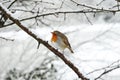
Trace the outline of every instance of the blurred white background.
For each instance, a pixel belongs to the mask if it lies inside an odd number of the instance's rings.
[[[113,69],[113,70],[97,79],[98,80],[120,80],[120,68],[119,70],[120,62],[120,26],[119,22],[120,22],[119,6],[119,2],[112,0],[0,0],[0,4],[1,3],[12,12],[14,16],[18,18],[21,22],[23,24],[27,27],[39,37],[46,41],[52,45],[50,41],[51,37],[51,31],[58,30],[62,32],[67,36],[74,51],[74,54],[72,54],[66,49],[64,54],[66,58],[73,62],[75,66],[77,66],[82,73],[91,80],[93,80],[101,75],[105,71]],[[74,72],[60,59],[45,47],[41,44],[38,50],[36,45],[38,45],[37,41],[33,39],[33,38],[23,31],[16,25],[11,23],[13,22],[8,19],[4,22],[4,25],[0,26],[0,80],[80,80]],[[86,13],[75,13],[75,11],[89,11]],[[102,9],[100,11],[95,9]],[[63,13],[65,12],[72,12],[70,13]],[[13,2],[12,6],[9,5]],[[89,12],[90,11],[97,11],[95,12]],[[111,12],[115,10],[117,12]],[[89,6],[92,8],[85,7]],[[73,2],[77,2],[77,4]],[[2,17],[1,15],[0,13],[0,17]]]

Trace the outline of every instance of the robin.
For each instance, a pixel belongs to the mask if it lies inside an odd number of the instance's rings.
[[[67,48],[72,52],[70,53],[74,53],[69,42],[67,37],[62,33],[59,31],[55,31],[50,33],[52,33],[52,35],[51,42],[55,43],[55,44],[57,47],[58,48],[63,51],[64,51],[65,48]]]

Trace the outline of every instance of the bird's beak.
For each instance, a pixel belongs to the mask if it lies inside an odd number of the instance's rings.
[[[54,32],[51,32],[51,34],[54,34]]]

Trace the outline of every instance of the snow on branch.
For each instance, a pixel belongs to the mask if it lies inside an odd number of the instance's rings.
[[[68,65],[78,76],[80,78],[83,80],[90,80],[88,79],[84,76],[83,75],[73,63],[70,62],[72,61],[67,60],[64,55],[50,45],[49,46],[48,42],[45,41],[40,38],[39,38],[27,28],[22,24],[21,23],[18,19],[14,17],[10,11],[9,12],[7,8],[5,8],[0,2],[0,11],[2,11],[2,13],[6,15],[12,22],[13,20],[13,24],[14,23],[20,27],[21,29],[27,33],[29,34],[27,35],[29,35],[34,38],[34,39],[38,41],[38,43],[40,43],[44,45],[46,47],[56,55],[62,59],[66,65]]]

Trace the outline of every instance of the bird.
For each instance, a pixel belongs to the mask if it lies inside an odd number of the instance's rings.
[[[52,35],[51,42],[55,44],[57,48],[61,50],[62,51],[64,51],[67,47],[69,49],[71,53],[74,53],[72,49],[70,44],[66,35],[59,31],[56,30],[52,32],[51,31]]]

